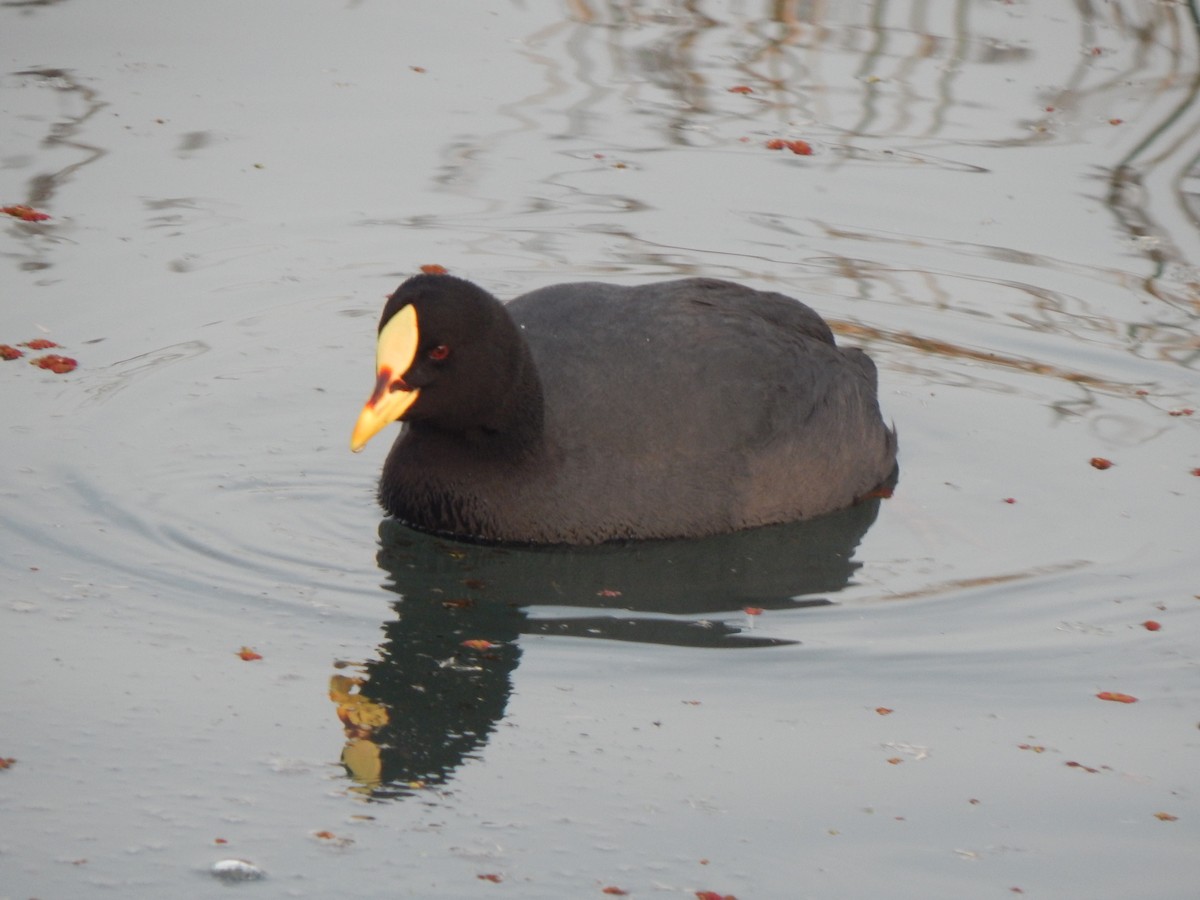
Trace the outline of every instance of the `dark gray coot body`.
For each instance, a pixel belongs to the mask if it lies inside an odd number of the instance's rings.
[[[415,305],[422,347],[404,381],[420,390],[382,470],[379,501],[395,517],[419,529],[488,541],[583,544],[619,539],[695,537],[816,516],[851,505],[890,478],[896,466],[896,439],[879,414],[875,365],[861,350],[837,348],[829,327],[811,308],[791,298],[712,279],[689,279],[632,287],[592,283],[560,284],[533,291],[504,306],[479,287],[451,276],[416,276],[403,284],[386,306],[380,328],[404,305]],[[451,352],[441,363],[425,357],[424,348],[441,345]]]

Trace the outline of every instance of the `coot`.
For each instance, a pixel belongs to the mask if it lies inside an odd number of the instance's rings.
[[[474,283],[448,275],[419,275],[405,281],[387,301],[379,324],[376,385],[356,424],[350,445],[356,452],[392,420],[404,423],[383,468],[378,494],[381,505],[396,518],[418,529],[484,541],[556,544],[591,544],[620,539],[688,538],[807,518],[852,505],[891,478],[896,465],[896,439],[879,414],[875,365],[861,350],[837,348],[829,326],[811,308],[789,297],[714,279],[695,278],[631,287],[588,282],[553,285],[524,294],[506,306]]]

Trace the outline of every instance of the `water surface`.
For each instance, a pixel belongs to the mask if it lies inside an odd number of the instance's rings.
[[[0,344],[49,337],[80,365],[65,376],[3,361],[0,651],[5,661],[0,759],[0,897],[229,896],[208,868],[222,858],[250,859],[267,877],[235,888],[268,896],[556,897],[718,892],[739,897],[1189,897],[1198,876],[1200,422],[1198,17],[1192,3],[564,3],[397,4],[304,0],[201,4],[0,2],[0,203],[29,204],[53,216],[47,223],[0,222]],[[882,407],[900,430],[902,478],[893,498],[824,520],[699,542],[538,551],[458,545],[382,522],[372,494],[388,441],[349,455],[348,431],[371,386],[374,324],[383,297],[406,275],[437,262],[505,297],[558,281],[720,276],[804,298],[879,363]],[[806,141],[812,155],[767,149],[770,140]]]

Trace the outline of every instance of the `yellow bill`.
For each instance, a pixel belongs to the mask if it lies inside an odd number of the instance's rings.
[[[377,376],[375,389],[362,410],[353,431],[350,444],[351,450],[358,453],[371,438],[389,424],[400,419],[418,398],[419,389],[410,388],[403,379],[403,374],[408,371],[414,361],[419,343],[419,333],[416,312],[412,304],[404,307],[390,319],[379,334],[376,361]]]

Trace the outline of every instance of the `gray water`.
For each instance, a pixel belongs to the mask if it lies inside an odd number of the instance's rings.
[[[0,205],[29,204],[53,217],[42,224],[0,218],[0,344],[50,338],[79,365],[67,375],[0,361],[1,598],[0,779],[0,897],[442,897],[690,896],[702,890],[740,897],[1194,897],[1200,872],[1200,564],[1200,375],[1200,52],[1196,7],[1176,2],[1041,3],[455,2],[12,2],[0,3]],[[382,521],[372,493],[388,440],[351,456],[348,432],[373,383],[374,324],[384,295],[423,264],[440,264],[506,298],[554,282],[589,279],[634,284],[693,274],[726,278],[804,298],[879,363],[882,407],[900,430],[902,476],[894,497],[827,520],[704,541],[566,551],[504,550],[439,541]],[[209,874],[214,862],[249,859],[266,877],[230,886]],[[766,148],[772,138],[808,141],[812,155]]]

